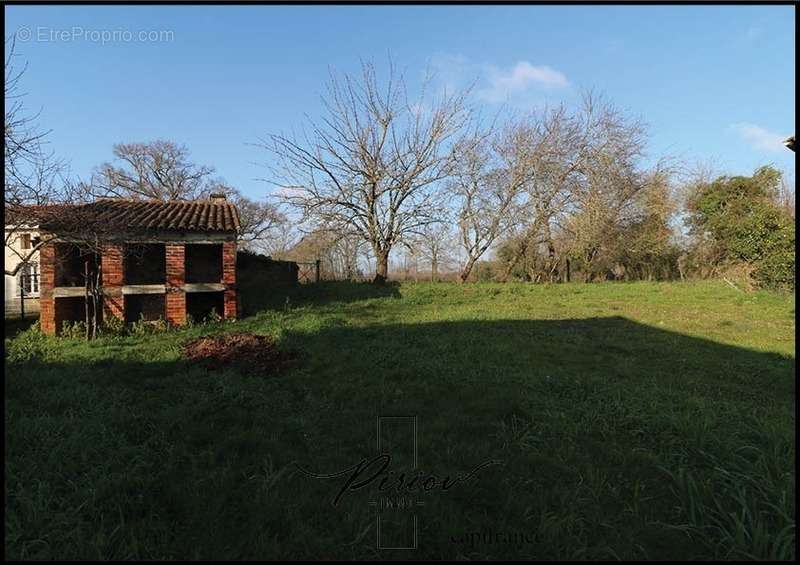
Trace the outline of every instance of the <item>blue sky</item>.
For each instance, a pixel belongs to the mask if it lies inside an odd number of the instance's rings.
[[[474,101],[490,111],[505,103],[519,111],[558,101],[574,104],[583,89],[593,89],[649,124],[651,157],[668,154],[692,161],[712,162],[719,170],[739,174],[771,162],[794,178],[794,156],[778,142],[795,131],[795,12],[792,6],[592,6],[361,6],[339,7],[241,6],[176,7],[154,6],[6,6],[5,34],[21,32],[16,53],[29,64],[23,82],[27,106],[40,112],[41,125],[51,130],[51,149],[70,162],[73,173],[85,179],[100,162],[110,160],[113,143],[167,138],[188,145],[194,162],[214,166],[220,176],[252,197],[264,196],[271,188],[257,179],[269,174],[257,164],[269,157],[251,144],[261,137],[301,126],[304,113],[317,117],[328,70],[357,71],[360,59],[372,59],[383,65],[389,54],[406,76],[413,92],[428,65],[437,72],[438,84],[463,85],[475,81]],[[155,41],[125,40],[122,33],[154,32]]]

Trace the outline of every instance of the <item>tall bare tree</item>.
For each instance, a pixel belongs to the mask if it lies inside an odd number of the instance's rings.
[[[446,93],[428,101],[424,89],[420,99],[410,102],[404,81],[390,66],[388,79],[383,85],[377,78],[374,65],[364,62],[360,76],[343,75],[340,79],[332,74],[323,101],[326,113],[319,121],[309,120],[310,132],[299,136],[271,135],[260,144],[272,153],[279,163],[273,170],[282,199],[300,211],[304,220],[336,227],[339,231],[357,235],[370,245],[376,260],[375,283],[383,283],[387,278],[390,252],[394,245],[436,218],[434,193],[439,184],[451,174],[453,162],[452,144],[467,124],[470,114],[465,102],[466,92]]]
[[[93,174],[90,182],[84,185],[84,192],[91,198],[104,197],[114,197],[138,199],[181,200],[207,198],[214,194],[221,194],[234,203],[239,211],[241,228],[239,237],[246,246],[257,246],[257,241],[274,236],[277,229],[285,224],[286,218],[273,203],[263,200],[255,200],[245,196],[237,189],[214,176],[214,167],[192,163],[187,147],[163,139],[149,142],[123,143],[113,146],[114,163],[104,163]]]
[[[170,200],[181,200],[199,198],[204,191],[214,171],[211,167],[196,165],[189,160],[189,151],[185,146],[166,140],[156,140],[151,142],[121,143],[113,146],[114,162],[103,163],[94,174],[89,188],[94,196]]]
[[[537,153],[540,149],[541,139],[534,123],[514,120],[490,135],[482,135],[467,140],[458,146],[455,172],[452,188],[456,201],[460,242],[466,254],[466,260],[459,275],[462,282],[467,280],[475,264],[492,245],[495,241],[517,227],[526,203],[526,189],[535,179]]]
[[[795,217],[795,189],[793,179],[793,177],[785,171],[783,171],[781,177],[779,186],[777,188],[775,196],[775,204],[788,215],[793,218]]]
[[[430,270],[430,279],[434,282],[439,279],[441,268],[446,268],[452,259],[452,248],[456,238],[448,223],[444,222],[437,222],[424,226],[414,238],[414,245],[418,252],[421,259],[429,264]]]
[[[199,198],[207,198],[213,195],[222,195],[235,204],[239,213],[240,225],[239,238],[244,247],[255,249],[264,241],[279,238],[281,232],[287,230],[288,218],[279,209],[276,205],[266,200],[255,200],[242,195],[240,191],[221,181],[216,181],[208,184],[199,194]]]
[[[640,168],[639,162],[644,157],[645,137],[645,127],[639,120],[626,116],[608,102],[588,95],[579,118],[583,132],[581,174],[581,182],[577,183],[569,201],[569,219],[562,226],[572,237],[571,253],[582,262],[585,279],[590,279],[609,265],[601,264],[595,267],[599,260],[608,258],[608,251],[621,233],[622,229],[636,210],[637,195],[646,185],[647,173]]]
[[[563,104],[552,108],[546,108],[539,112],[533,112],[526,116],[535,149],[529,155],[528,163],[532,170],[530,176],[532,180],[525,187],[527,195],[525,208],[520,215],[520,223],[513,234],[513,244],[505,249],[509,253],[504,270],[500,276],[500,280],[506,280],[521,258],[540,254],[540,247],[544,247],[549,258],[555,255],[554,237],[553,233],[584,181],[581,175],[588,143],[585,129],[578,118],[567,111]]]
[[[638,160],[643,156],[644,128],[639,121],[624,115],[601,97],[586,93],[578,110],[571,113],[562,105],[527,118],[535,124],[533,129],[538,140],[530,161],[533,167],[532,180],[527,186],[528,199],[518,234],[507,248],[506,266],[501,278],[505,281],[522,257],[546,257],[541,263],[544,278],[557,281],[561,256],[570,253],[580,255],[584,265],[592,265],[606,242],[612,236],[619,220],[631,206],[636,193],[643,186],[642,175],[638,168]]]
[[[5,275],[15,276],[31,262],[39,249],[50,240],[44,235],[25,248],[15,244],[22,234],[36,228],[38,220],[30,212],[32,206],[39,206],[68,201],[72,196],[69,183],[65,179],[65,165],[47,149],[47,137],[49,130],[42,129],[39,124],[39,113],[30,113],[25,106],[22,82],[27,64],[17,65],[17,58],[15,36],[11,35],[5,39],[6,54],[5,65],[4,101],[5,105],[4,124],[4,192],[5,228],[4,232],[6,249],[15,255],[17,260],[5,266]]]

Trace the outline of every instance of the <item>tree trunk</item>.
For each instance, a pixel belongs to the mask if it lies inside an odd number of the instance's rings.
[[[388,261],[389,251],[387,250],[375,251],[376,259],[376,273],[372,283],[379,285],[386,282],[388,275]]]
[[[558,268],[559,264],[556,255],[556,251],[554,246],[552,242],[548,240],[548,259],[547,263],[549,283],[557,282],[558,277]],[[549,228],[548,230],[548,238],[549,236]]]
[[[507,282],[513,270],[516,266],[521,258],[526,255],[528,246],[528,242],[526,241],[521,243],[519,248],[515,252],[513,256],[509,262],[508,262],[500,279],[501,282]]]
[[[431,282],[436,282],[436,281],[438,277],[438,262],[435,256],[432,260],[431,265]]]
[[[587,283],[591,282],[593,277],[592,269],[592,265],[593,261],[596,256],[597,252],[595,248],[590,248],[586,255],[584,282]]]
[[[461,282],[464,283],[467,281],[476,261],[476,258],[470,257],[464,266],[459,276]]]

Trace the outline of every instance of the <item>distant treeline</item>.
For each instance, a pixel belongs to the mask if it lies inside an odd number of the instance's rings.
[[[475,269],[475,280],[518,280],[535,282],[625,280],[671,280],[689,278],[735,277],[738,281],[756,286],[794,289],[795,246],[794,202],[787,194],[779,171],[767,166],[758,170],[751,176],[721,176],[711,181],[698,181],[687,185],[682,208],[665,190],[652,189],[638,202],[639,210],[631,219],[602,224],[602,236],[591,240],[579,229],[563,230],[546,246],[531,246],[524,233],[501,243],[493,259],[480,262]],[[579,226],[581,221],[574,221],[572,226]]]

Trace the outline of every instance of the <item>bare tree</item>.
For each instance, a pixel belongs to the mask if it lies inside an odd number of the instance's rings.
[[[451,250],[454,239],[454,235],[451,230],[449,224],[442,222],[425,225],[415,237],[415,247],[418,251],[420,258],[428,263],[430,267],[430,279],[434,282],[439,279],[440,269],[447,266],[452,258]]]
[[[413,279],[417,283],[419,279],[419,262],[420,254],[417,245],[417,241],[407,238],[401,242],[403,253],[402,261],[398,270],[402,277],[402,280],[409,280]]]
[[[239,239],[245,247],[255,249],[263,241],[279,237],[279,232],[287,229],[288,219],[274,204],[265,200],[255,200],[245,196],[237,189],[228,185],[222,181],[217,180],[209,183],[199,193],[198,198],[209,198],[215,195],[223,195],[235,205],[239,213],[240,226]]]
[[[670,169],[661,164],[646,173],[643,180],[644,186],[635,197],[636,201],[635,210],[625,221],[622,237],[618,239],[615,261],[615,269],[621,268],[623,278],[627,278],[631,275],[637,278],[651,280],[655,278],[667,279],[672,278],[677,270],[682,278],[681,267],[678,263],[679,249],[676,244],[674,231],[672,225],[677,209]]]
[[[465,104],[465,92],[443,95],[429,102],[424,95],[415,104],[409,101],[403,78],[390,69],[386,85],[380,85],[373,64],[364,63],[360,78],[344,75],[341,79],[331,76],[327,93],[323,98],[326,115],[318,122],[310,120],[310,133],[299,136],[271,135],[260,144],[277,157],[279,165],[273,169],[282,199],[300,211],[304,220],[336,227],[337,231],[356,235],[369,244],[376,258],[375,283],[382,283],[387,279],[390,250],[409,234],[435,219],[434,192],[438,185],[452,173],[452,143],[469,120],[469,111]]]
[[[147,142],[116,144],[113,149],[117,163],[104,163],[95,171],[90,182],[84,185],[84,191],[89,198],[108,197],[167,200],[183,200],[208,198],[215,194],[221,194],[234,203],[239,211],[241,227],[239,237],[245,246],[254,247],[257,241],[274,236],[278,227],[285,225],[286,219],[276,206],[265,200],[255,200],[245,196],[222,180],[214,177],[215,169],[209,166],[198,165],[190,161],[188,148],[166,139]]]
[[[269,237],[261,237],[253,240],[246,245],[251,250],[271,257],[276,260],[288,260],[292,249],[296,246],[303,235],[297,228],[291,220],[284,215],[282,221],[275,226],[270,232]]]
[[[638,120],[628,118],[600,97],[586,93],[581,106],[575,113],[569,113],[563,105],[530,117],[537,140],[536,149],[532,154],[532,182],[527,184],[528,199],[520,230],[521,234],[508,249],[509,253],[502,279],[506,280],[522,257],[544,257],[538,267],[544,272],[536,279],[545,278],[551,281],[560,279],[559,267],[562,256],[578,255],[582,265],[590,270],[609,240],[616,236],[620,220],[634,204],[635,195],[643,186],[643,176],[636,166],[644,148],[644,127]]]
[[[31,207],[68,201],[72,196],[69,183],[64,179],[65,165],[46,148],[46,138],[50,131],[40,128],[38,123],[39,113],[28,113],[24,103],[24,93],[22,89],[22,80],[28,65],[17,66],[15,35],[5,38],[6,50],[4,96],[5,105],[4,126],[4,152],[5,162],[4,177],[5,241],[6,249],[15,255],[18,261],[5,264],[5,275],[15,276],[28,265],[43,245],[48,244],[49,237],[42,235],[25,248],[14,244],[25,232],[36,231],[37,219],[30,214]]]
[[[198,198],[206,188],[210,177],[215,170],[210,167],[197,165],[189,161],[189,150],[184,146],[163,139],[148,142],[114,144],[113,151],[116,163],[104,162],[93,175],[90,183],[87,187],[93,196],[106,197],[139,198],[165,200],[181,200]]]
[[[561,226],[573,236],[571,252],[582,261],[586,281],[609,265],[595,266],[599,259],[609,259],[606,252],[620,235],[622,228],[636,209],[637,195],[646,185],[647,174],[639,168],[639,161],[644,156],[645,132],[643,124],[639,120],[628,118],[606,101],[589,96],[584,101],[583,111],[580,117],[586,135],[584,143],[585,148],[581,168],[582,182],[577,184],[570,201],[570,220]]]
[[[790,217],[795,218],[795,190],[793,178],[790,174],[784,171],[781,176],[779,185],[775,195],[775,202],[779,209],[783,210]]]
[[[363,240],[356,236],[344,234],[339,237],[335,238],[329,252],[329,261],[337,279],[351,280],[355,280],[361,277],[361,270],[359,266],[359,258],[366,244]]]
[[[466,254],[466,260],[459,275],[462,282],[467,280],[475,264],[498,238],[517,226],[524,203],[525,189],[534,179],[535,169],[534,159],[538,146],[538,137],[532,125],[523,121],[513,121],[492,135],[468,139],[458,147],[454,179],[452,185],[458,208],[458,222],[461,244]]]
[[[563,104],[553,108],[546,108],[538,113],[531,113],[526,118],[535,149],[530,153],[528,163],[532,170],[530,175],[531,181],[524,187],[527,193],[526,206],[520,214],[520,222],[514,235],[514,245],[509,248],[510,254],[500,278],[506,280],[521,258],[540,254],[540,247],[545,247],[549,262],[555,265],[555,248],[553,231],[557,229],[569,206],[585,181],[581,175],[588,147],[588,127],[576,116],[570,115]]]
[[[320,227],[302,236],[282,257],[295,261],[308,263],[318,260],[320,261],[323,278],[329,280],[354,280],[361,277],[361,270],[359,266],[359,259],[366,246],[365,242],[358,237],[347,233],[342,233],[333,228]]]

